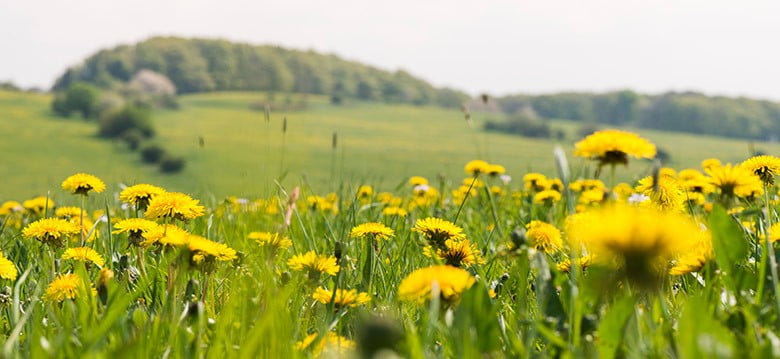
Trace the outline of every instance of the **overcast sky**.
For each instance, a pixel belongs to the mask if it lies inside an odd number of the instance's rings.
[[[330,52],[387,69],[402,68],[439,86],[453,86],[473,93],[548,92],[567,90],[604,90],[631,88],[645,92],[692,89],[714,94],[743,95],[780,100],[780,0],[759,0],[610,0],[566,1],[561,0],[435,1],[413,0],[372,1],[364,0],[275,0],[271,1],[199,0],[49,0],[0,0],[0,80],[11,80],[23,86],[49,87],[66,67],[74,65],[98,49],[138,41],[153,35],[216,37],[261,44],[267,43]]]

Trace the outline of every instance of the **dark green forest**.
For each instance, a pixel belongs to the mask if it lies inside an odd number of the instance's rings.
[[[598,94],[590,93],[563,93],[533,96],[529,95],[517,95],[501,97],[496,100],[502,111],[510,115],[510,121],[517,121],[518,117],[529,117],[543,119],[565,119],[609,126],[626,126],[721,136],[767,140],[775,140],[780,132],[780,103],[762,100],[713,96],[708,96],[697,92],[666,93],[658,95],[645,95],[626,90]]]
[[[107,90],[128,81],[140,70],[147,69],[163,74],[171,80],[180,94],[215,91],[259,91],[288,92],[331,95],[336,101],[349,98],[397,103],[430,104],[448,107],[459,107],[468,97],[464,92],[445,88],[438,88],[403,71],[389,72],[355,62],[345,60],[335,55],[322,54],[312,51],[293,50],[275,46],[262,46],[211,39],[188,39],[172,37],[155,37],[133,45],[125,45],[103,50],[88,58],[80,65],[70,68],[55,82],[53,90],[57,91],[65,89],[75,82],[88,82]]]

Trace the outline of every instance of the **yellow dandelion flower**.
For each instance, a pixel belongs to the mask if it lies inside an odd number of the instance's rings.
[[[684,208],[685,197],[681,189],[673,177],[664,175],[658,175],[658,186],[654,185],[652,176],[648,176],[640,180],[635,190],[649,197],[654,204],[660,209],[670,211],[682,211]]]
[[[355,342],[330,331],[325,337],[312,347],[312,345],[318,337],[317,333],[310,334],[305,338],[295,344],[295,349],[301,351],[311,349],[312,354],[316,357],[322,356],[325,357],[340,357],[357,347]]]
[[[424,177],[418,176],[413,176],[409,179],[408,183],[414,187],[423,185],[427,185],[429,184],[428,180]]]
[[[594,179],[579,179],[569,184],[569,189],[575,192],[579,192],[598,189],[603,191],[607,189],[606,185],[600,180]]]
[[[78,260],[84,262],[91,262],[101,267],[105,265],[104,260],[100,254],[92,248],[84,247],[67,248],[61,257],[64,260],[71,260],[69,259]]]
[[[400,299],[404,301],[413,301],[418,303],[422,303],[431,299],[432,289],[435,284],[439,290],[440,298],[445,302],[451,304],[457,301],[462,293],[474,284],[475,279],[468,271],[448,265],[437,265],[415,270],[402,280],[399,286],[398,293]]]
[[[445,241],[449,239],[461,239],[465,238],[462,228],[449,221],[442,219],[429,217],[424,219],[418,219],[412,231],[419,233],[426,237],[429,243],[438,247],[444,244]]]
[[[613,187],[613,191],[612,191],[616,196],[618,200],[625,201],[630,197],[633,192],[633,188],[630,184],[622,182]]]
[[[77,298],[82,290],[84,290],[84,283],[78,275],[74,274],[64,274],[56,277],[48,286],[44,295],[44,299],[48,301],[61,302],[67,299],[73,299]]]
[[[1,204],[0,207],[0,215],[8,215],[14,213],[18,213],[23,212],[24,208],[19,202],[15,201],[7,201]]]
[[[337,199],[335,200],[320,196],[308,196],[307,200],[309,207],[312,211],[330,212],[333,214],[338,214],[338,207],[336,203]]]
[[[684,169],[678,173],[677,180],[681,187],[688,192],[707,194],[712,193],[715,189],[706,176],[697,170],[693,169]]]
[[[409,213],[404,209],[400,207],[391,206],[389,207],[385,207],[382,212],[383,215],[387,216],[391,216],[406,217]]]
[[[548,223],[542,221],[534,220],[526,225],[527,230],[526,237],[529,241],[529,245],[537,250],[547,253],[553,253],[562,249],[563,245],[561,233],[556,227]]]
[[[128,235],[129,242],[134,245],[138,245],[146,239],[144,235],[159,226],[157,223],[152,221],[141,218],[132,218],[121,220],[114,225],[115,230],[112,232],[115,234],[127,233]]]
[[[26,200],[22,203],[24,209],[35,214],[42,215],[46,209],[50,209],[55,207],[55,204],[53,200],[45,196],[40,196],[32,199]]]
[[[437,257],[441,258],[448,265],[456,267],[470,267],[471,265],[484,264],[485,261],[476,245],[467,239],[449,239],[445,241],[443,248],[437,249],[436,252]]]
[[[373,239],[386,240],[395,235],[394,231],[390,228],[381,223],[375,222],[369,222],[353,227],[350,233],[350,237],[355,238],[362,238],[369,237]]]
[[[78,225],[66,220],[55,218],[46,218],[31,223],[26,226],[22,232],[24,237],[30,239],[35,239],[48,244],[61,245],[63,240],[68,237],[79,233],[79,229]]]
[[[524,175],[523,179],[526,190],[533,191],[542,191],[547,189],[547,178],[545,175],[538,173],[529,173]]]
[[[495,185],[494,185],[490,187],[490,193],[494,196],[501,196],[504,194],[504,190],[502,187]]]
[[[776,242],[780,240],[780,223],[775,223],[769,228],[768,232],[768,236],[771,243],[772,243]],[[751,227],[755,227],[754,223]]]
[[[323,304],[333,303],[338,307],[356,307],[370,302],[371,298],[367,293],[359,292],[355,289],[349,290],[341,289],[337,289],[334,297],[334,291],[319,287],[318,287],[312,295],[313,298]]]
[[[292,246],[292,241],[284,236],[278,233],[264,232],[250,232],[247,237],[254,240],[261,245],[266,246],[277,249],[286,249]]]
[[[230,261],[237,258],[237,252],[225,244],[212,241],[203,237],[195,235],[191,235],[187,237],[187,247],[192,254],[192,259],[194,263],[200,263],[206,260]]]
[[[486,173],[489,175],[494,177],[497,176],[504,174],[506,171],[504,167],[504,166],[497,164],[490,164],[486,169]]]
[[[357,194],[357,198],[362,199],[370,199],[373,195],[374,191],[372,186],[368,185],[361,185],[358,189]]]
[[[65,179],[62,183],[62,189],[69,191],[74,194],[87,195],[89,191],[93,191],[99,193],[105,190],[106,186],[104,182],[98,178],[92,175],[83,173],[77,173]]]
[[[708,158],[710,159],[706,159],[701,162],[701,167],[706,171],[708,171],[718,167],[722,166],[722,164],[720,160],[715,158]]]
[[[752,172],[748,168],[740,166],[733,166],[729,164],[717,167],[713,167],[706,171],[710,178],[710,183],[716,188],[720,195],[726,198],[730,198],[734,196],[741,197],[747,197],[756,194],[756,192],[763,193],[763,184],[760,178]]]
[[[145,247],[154,244],[161,246],[178,247],[187,244],[190,234],[189,232],[174,225],[170,224],[166,224],[164,225],[159,225],[150,229],[142,235],[146,239],[139,245]]]
[[[578,202],[585,205],[599,203],[605,200],[606,192],[602,189],[592,188],[594,189],[588,189],[581,192],[579,197]]]
[[[102,268],[99,273],[98,276],[98,284],[100,287],[104,287],[113,279],[115,275],[114,271],[108,268]]]
[[[61,218],[65,219],[76,218],[80,217],[82,211],[80,207],[68,206],[60,207],[55,210],[55,216]]]
[[[140,209],[144,209],[148,206],[151,199],[158,195],[162,194],[166,192],[163,188],[148,184],[139,184],[127,187],[120,192],[119,199],[124,202],[135,206]]]
[[[549,190],[553,190],[558,192],[562,192],[564,188],[563,184],[561,180],[557,178],[551,178],[553,179],[548,179],[544,184],[546,189]]]
[[[593,259],[593,255],[587,255],[577,259],[576,262],[579,267],[584,270],[591,265]],[[556,269],[561,272],[570,272],[572,264],[570,259],[567,258],[560,262],[556,264]]]
[[[586,137],[575,145],[574,155],[597,160],[600,166],[605,165],[628,164],[628,155],[637,158],[653,158],[656,154],[656,147],[648,141],[633,133],[617,130],[602,130],[594,133]]]
[[[0,253],[0,278],[1,278],[13,281],[17,278],[18,272],[16,267],[13,262],[5,257],[1,251]]]
[[[677,212],[662,211],[649,207],[641,207],[618,204],[596,210],[579,213],[567,219],[567,231],[570,242],[578,246],[584,246],[590,254],[594,254],[594,265],[604,266],[618,270],[630,280],[642,285],[653,283],[665,273],[669,260],[680,254],[682,250],[688,248],[691,240],[702,235],[699,226],[690,219]]]
[[[701,231],[699,235],[687,241],[688,248],[682,248],[669,271],[669,275],[681,275],[693,272],[699,271],[714,255],[712,240],[710,233],[706,231]]]
[[[478,179],[476,179],[472,177],[467,177],[469,178],[464,178],[462,181],[462,186],[465,186],[466,189],[471,188],[482,188],[486,185],[485,184],[484,182]]]
[[[145,213],[146,219],[167,218],[173,218],[184,221],[203,216],[205,212],[205,208],[199,204],[199,201],[185,194],[176,192],[166,192],[154,196],[150,201]]]
[[[780,158],[774,156],[764,155],[760,156],[755,156],[748,159],[741,163],[740,166],[747,169],[756,175],[766,184],[774,184],[774,178],[780,171]]]
[[[534,203],[541,204],[543,203],[548,204],[554,203],[560,201],[561,197],[561,193],[557,191],[553,190],[544,190],[535,194],[533,200]]]
[[[482,160],[472,160],[465,165],[464,168],[465,173],[470,174],[475,176],[480,174],[487,173],[490,166],[488,163]]]
[[[310,251],[304,254],[296,255],[289,259],[287,263],[290,268],[297,271],[307,271],[310,277],[316,277],[320,273],[325,273],[331,275],[336,275],[340,268],[338,266],[336,258],[332,256],[322,255],[317,255],[314,251]]]

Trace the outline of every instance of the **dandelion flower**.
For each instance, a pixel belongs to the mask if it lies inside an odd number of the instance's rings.
[[[370,199],[373,195],[374,192],[372,186],[368,185],[361,185],[358,189],[357,194],[357,198],[360,199]]]
[[[35,239],[48,244],[61,245],[63,240],[69,236],[79,234],[79,229],[78,225],[66,220],[55,218],[46,218],[31,223],[25,227],[22,233],[25,238],[31,239]]]
[[[151,199],[158,195],[162,194],[166,192],[163,188],[148,184],[139,184],[127,187],[120,192],[119,199],[124,202],[136,206],[136,208],[143,209],[147,208]]]
[[[670,211],[682,211],[684,208],[685,197],[681,189],[674,178],[669,176],[658,175],[658,185],[654,186],[654,181],[652,176],[648,176],[640,180],[635,190],[649,197],[654,204],[660,209]]]
[[[429,181],[425,178],[420,176],[413,176],[409,179],[408,183],[414,187],[424,185],[428,185]]]
[[[104,182],[98,178],[92,175],[83,173],[77,173],[65,179],[62,183],[62,188],[74,194],[87,195],[89,191],[94,191],[95,193],[99,193],[105,190],[106,186]]]
[[[144,235],[159,226],[157,223],[152,221],[141,218],[132,218],[128,219],[125,219],[118,222],[114,225],[115,230],[112,232],[115,234],[127,233],[128,235],[129,242],[134,245],[138,245],[146,239]]]
[[[61,218],[65,219],[78,218],[82,215],[82,210],[80,207],[68,206],[60,207],[55,210],[55,216]]]
[[[247,237],[254,240],[261,245],[266,246],[277,249],[286,249],[292,246],[292,241],[282,235],[277,233],[265,232],[250,232]]]
[[[480,174],[487,173],[490,167],[488,163],[482,160],[472,160],[465,165],[464,169],[466,173],[475,176]]]
[[[438,287],[441,299],[446,302],[451,304],[457,301],[462,293],[474,284],[475,279],[468,271],[458,268],[446,265],[437,265],[415,270],[402,280],[399,286],[398,293],[400,299],[406,301],[413,301],[418,303],[422,303],[431,299],[432,291],[434,284]]]
[[[44,210],[54,208],[55,204],[52,199],[45,196],[40,196],[32,199],[26,200],[22,202],[23,208],[31,212],[38,215],[44,214]]]
[[[101,267],[105,264],[105,263],[99,253],[92,248],[86,247],[67,248],[63,254],[62,252],[62,259],[66,260],[73,259],[87,263],[87,262],[91,262],[96,264]]]
[[[526,190],[533,191],[542,191],[546,189],[547,176],[539,173],[529,173],[524,175],[523,179]]]
[[[739,165],[745,168],[757,175],[765,184],[774,184],[774,178],[780,171],[780,158],[774,156],[764,155],[751,157]]]
[[[174,225],[169,224],[155,226],[143,234],[145,239],[145,240],[139,244],[144,247],[154,244],[161,246],[178,247],[187,244],[190,234],[189,232]]]
[[[319,357],[322,353],[324,357],[340,357],[356,347],[356,343],[355,342],[330,331],[326,336],[313,346],[312,345],[318,337],[317,333],[310,334],[305,338],[295,344],[295,348],[300,351],[310,349],[312,353],[315,357]]]
[[[0,253],[0,278],[1,278],[13,281],[17,278],[18,272],[16,267],[13,262],[5,257],[1,251]]]
[[[757,192],[762,193],[764,188],[761,179],[747,168],[740,166],[734,166],[728,164],[722,166],[712,167],[706,171],[710,178],[710,182],[724,198],[732,198],[733,196],[742,197],[749,197]]]
[[[653,158],[656,154],[656,146],[634,133],[616,130],[602,130],[594,133],[586,137],[575,145],[574,155],[597,160],[600,166],[605,165],[628,164],[628,155],[637,158]]]
[[[323,255],[317,255],[314,251],[310,251],[304,254],[296,255],[289,259],[287,263],[290,268],[297,271],[307,271],[310,278],[314,278],[318,277],[320,273],[324,273],[335,276],[339,269],[336,258],[331,256]]]
[[[529,241],[529,245],[537,250],[547,253],[553,253],[558,251],[563,248],[563,244],[560,230],[554,226],[548,223],[536,220],[534,220],[526,225],[527,230],[526,237]]]
[[[409,213],[404,209],[400,207],[391,206],[389,207],[385,207],[382,212],[383,215],[387,216],[391,216],[406,217]]]
[[[1,204],[0,207],[0,215],[8,215],[14,213],[18,213],[24,210],[24,208],[19,202],[15,201],[7,201]]]
[[[722,164],[720,160],[715,158],[710,158],[703,160],[701,163],[702,168],[706,171],[708,171],[718,167],[722,166]]]
[[[588,255],[581,257],[576,260],[577,265],[582,269],[586,269],[587,267],[591,265],[593,259],[592,255]],[[561,262],[556,264],[556,269],[561,272],[569,272],[571,268],[572,264],[571,260],[567,258]]]
[[[486,173],[492,177],[500,176],[506,172],[504,166],[497,164],[490,164],[486,169]]]
[[[385,240],[395,235],[394,231],[390,228],[381,223],[375,222],[369,222],[353,227],[350,233],[350,237],[355,238],[361,238],[370,237],[374,239]]]
[[[453,223],[447,220],[439,218],[430,217],[423,219],[418,219],[411,231],[424,235],[430,244],[438,246],[443,245],[445,240],[452,239],[460,239],[464,238],[463,229],[457,226]]]
[[[189,196],[185,194],[176,192],[166,192],[154,196],[150,201],[145,213],[146,219],[167,218],[174,218],[180,220],[185,221],[202,216],[205,212],[205,208],[199,204],[198,200],[193,199]]]
[[[688,273],[699,271],[714,255],[712,240],[710,233],[706,231],[701,231],[699,235],[688,241],[689,245],[687,249],[683,249],[674,261],[674,265],[669,271],[669,275],[682,275]]]
[[[467,239],[450,239],[445,241],[443,248],[437,249],[436,252],[436,256],[444,260],[447,265],[458,267],[469,267],[476,264],[484,264],[485,261],[476,245]]]
[[[534,195],[533,202],[539,204],[547,204],[554,203],[560,201],[561,197],[560,192],[553,190],[544,190],[539,192]]]
[[[187,239],[187,247],[192,254],[192,259],[194,263],[198,264],[206,260],[230,261],[237,258],[237,252],[225,244],[212,241],[203,237],[194,235],[190,235]]]
[[[312,297],[316,300],[323,304],[333,303],[338,307],[354,307],[368,303],[371,299],[367,293],[362,292],[358,292],[354,289],[350,290],[341,289],[337,289],[335,295],[333,291],[320,287],[315,290],[315,291]]]
[[[46,301],[61,302],[66,299],[74,299],[78,297],[80,291],[84,289],[84,284],[81,278],[75,274],[64,274],[56,277],[47,288],[44,297]]]
[[[620,204],[574,215],[567,220],[567,231],[569,239],[573,244],[584,246],[590,254],[594,254],[594,264],[618,270],[630,280],[641,285],[655,283],[665,273],[669,261],[679,255],[683,249],[689,248],[690,241],[702,235],[699,226],[690,219],[677,212],[660,211],[650,207],[639,207]]]

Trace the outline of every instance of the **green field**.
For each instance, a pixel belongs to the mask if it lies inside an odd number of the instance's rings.
[[[57,187],[61,180],[77,170],[92,173],[106,180],[110,189],[116,190],[119,183],[152,182],[172,189],[219,198],[229,195],[249,196],[269,194],[277,178],[285,185],[305,183],[318,192],[333,190],[339,183],[365,181],[388,188],[395,187],[405,176],[420,175],[435,179],[439,173],[456,182],[463,176],[462,165],[469,160],[479,158],[504,165],[510,175],[518,177],[530,170],[553,174],[553,141],[490,133],[481,130],[481,122],[489,115],[475,114],[471,127],[459,111],[430,107],[360,103],[332,107],[325,98],[310,96],[308,109],[285,114],[272,109],[270,121],[266,122],[263,111],[250,110],[250,104],[264,101],[267,95],[259,93],[215,93],[181,96],[181,110],[156,111],[154,117],[159,134],[157,140],[171,152],[187,159],[187,168],[178,175],[162,175],[152,166],[142,164],[137,154],[129,152],[121,145],[97,138],[95,125],[76,119],[61,119],[49,114],[50,95],[9,92],[0,92],[0,152],[4,154],[0,199],[23,199]],[[717,157],[725,161],[740,161],[748,155],[749,144],[745,141],[638,129],[640,134],[672,154],[671,166],[677,168],[696,166],[704,158]],[[568,135],[561,144],[570,154],[578,124],[555,120],[554,126],[564,129]],[[623,176],[627,180],[646,174],[651,164],[634,162]],[[776,154],[780,148],[778,144],[756,143],[756,149]],[[569,157],[575,172],[582,171],[585,161]],[[338,135],[337,150],[333,151],[331,145],[333,133]],[[286,115],[289,130],[283,135],[282,122]]]

